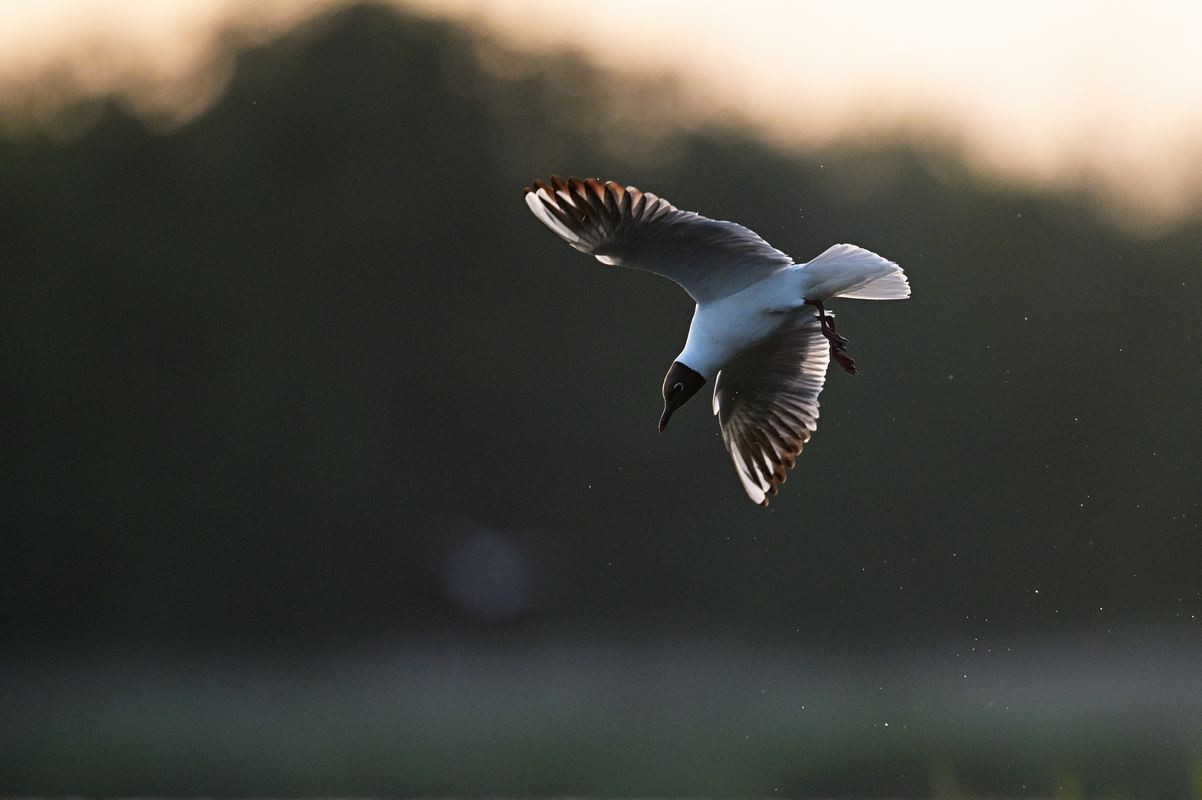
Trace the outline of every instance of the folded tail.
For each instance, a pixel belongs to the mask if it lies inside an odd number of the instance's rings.
[[[896,264],[872,252],[851,244],[838,244],[831,247],[805,265],[804,269],[808,279],[806,297],[815,300],[826,300],[834,297],[873,300],[909,299],[911,292],[904,271]]]

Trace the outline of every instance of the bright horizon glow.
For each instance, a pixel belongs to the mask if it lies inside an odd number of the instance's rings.
[[[739,3],[674,0],[573,3],[551,0],[393,0],[393,5],[463,23],[519,51],[577,50],[604,70],[623,75],[675,77],[684,97],[682,125],[734,120],[760,132],[775,144],[803,151],[847,137],[862,138],[898,132],[955,143],[972,166],[1001,179],[1055,186],[1097,181],[1129,223],[1166,221],[1202,204],[1202,64],[1196,32],[1202,29],[1202,4],[1170,3],[1014,2],[988,5],[932,0],[903,4],[861,1],[836,3],[747,0]],[[115,94],[140,112],[181,122],[198,114],[219,96],[229,74],[214,44],[223,29],[257,42],[320,12],[350,4],[345,0],[273,0],[248,4],[225,0],[10,0],[0,6],[0,112],[15,108],[38,120],[54,116],[45,94],[36,91],[49,75],[87,95]]]

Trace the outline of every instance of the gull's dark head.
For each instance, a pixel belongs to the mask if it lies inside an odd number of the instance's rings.
[[[689,399],[705,384],[706,380],[700,373],[676,360],[671,366],[665,378],[662,389],[664,401],[664,409],[659,424],[659,429],[661,433],[665,430],[672,414]]]

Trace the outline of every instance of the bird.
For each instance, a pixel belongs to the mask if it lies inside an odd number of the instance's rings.
[[[526,203],[537,219],[577,251],[592,255],[604,265],[629,267],[661,275],[680,285],[696,304],[684,347],[672,363],[662,383],[663,408],[658,427],[663,434],[672,415],[709,381],[713,381],[712,409],[741,485],[752,502],[766,507],[816,430],[821,392],[832,357],[847,373],[856,374],[857,368],[824,303],[834,298],[881,300],[907,299],[911,293],[907,275],[895,262],[852,244],[835,244],[808,262],[798,263],[745,226],[678,209],[662,197],[610,180],[553,177],[535,180],[523,189]]]

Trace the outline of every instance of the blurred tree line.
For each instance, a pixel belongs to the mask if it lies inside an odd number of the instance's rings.
[[[0,633],[10,646],[86,645],[100,641],[325,643],[418,630],[729,630],[826,642],[891,641],[1024,631],[1097,634],[1125,626],[1195,636],[1199,622],[1202,364],[1202,225],[1196,218],[1156,237],[1125,233],[1108,222],[1087,188],[1044,194],[977,178],[941,143],[870,138],[803,155],[775,150],[738,128],[677,131],[630,109],[673,101],[671,82],[627,84],[593,71],[573,53],[536,57],[506,52],[457,28],[365,6],[335,13],[267,44],[240,49],[230,88],[208,113],[176,130],[160,131],[110,102],[78,136],[25,131],[0,138],[0,451],[3,539]],[[769,511],[746,503],[703,399],[686,407],[665,437],[656,435],[660,377],[683,343],[692,304],[674,285],[645,274],[608,269],[567,249],[528,215],[519,189],[532,178],[553,173],[611,177],[659,193],[681,207],[743,222],[801,261],[842,240],[881,252],[907,268],[915,293],[910,303],[843,303],[836,309],[862,374],[830,374],[818,433]],[[529,603],[501,620],[475,614],[446,591],[445,559],[470,530],[499,535],[525,564]]]

